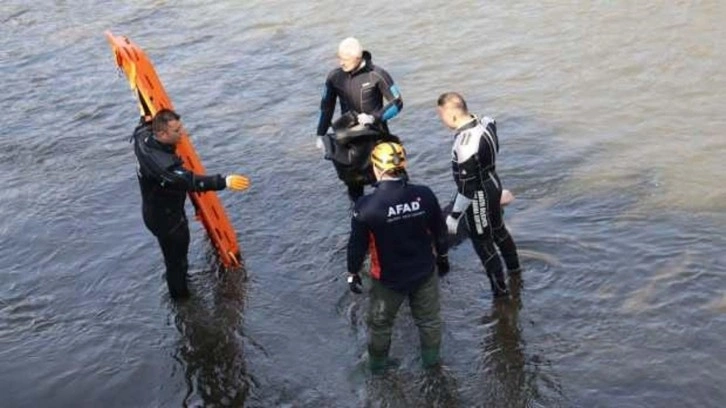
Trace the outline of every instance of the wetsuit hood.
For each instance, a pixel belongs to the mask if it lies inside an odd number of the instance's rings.
[[[369,71],[373,69],[372,56],[370,52],[364,49],[361,59],[362,58],[361,62],[357,68],[352,71],[348,72],[349,75],[353,76],[361,72],[365,72]]]

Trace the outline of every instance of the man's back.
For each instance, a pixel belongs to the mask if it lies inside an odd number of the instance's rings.
[[[440,207],[434,193],[426,186],[411,184],[401,180],[388,180],[379,183],[377,188],[373,193],[359,199],[356,205],[352,223],[352,230],[350,246],[353,262],[365,256],[366,248],[371,252],[371,276],[392,289],[403,291],[410,290],[433,272],[435,262],[434,247],[445,253],[445,236]]]
[[[482,119],[476,118],[466,125],[458,129],[452,151],[453,164],[459,171],[472,177],[483,176],[488,179],[488,175],[484,173],[490,171],[495,171],[496,165],[496,158],[499,147],[496,129],[496,122],[490,118],[486,117]]]

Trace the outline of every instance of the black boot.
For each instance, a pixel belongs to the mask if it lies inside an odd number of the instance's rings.
[[[499,269],[498,273],[487,273],[488,277],[490,281],[492,291],[494,298],[501,298],[509,296],[509,290],[507,289],[506,280],[505,282],[503,271]]]

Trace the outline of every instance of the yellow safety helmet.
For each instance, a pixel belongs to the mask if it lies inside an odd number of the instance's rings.
[[[371,154],[371,161],[375,168],[382,172],[405,169],[407,163],[405,150],[402,145],[392,142],[383,142],[375,146]]]

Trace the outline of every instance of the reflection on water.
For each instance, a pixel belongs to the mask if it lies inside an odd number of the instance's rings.
[[[416,384],[419,393],[419,397],[414,406],[421,407],[457,407],[461,405],[458,387],[458,383],[454,372],[444,365],[426,370],[421,375]]]
[[[513,274],[509,279],[511,298],[493,301],[491,316],[487,317],[493,324],[491,333],[487,333],[483,346],[483,356],[480,369],[485,377],[485,391],[490,402],[494,405],[504,407],[516,407],[527,406],[527,402],[536,397],[536,389],[527,389],[525,368],[525,345],[522,340],[518,317],[522,304],[520,294],[522,282],[521,274]]]
[[[475,406],[498,407],[544,407],[567,406],[565,399],[559,387],[550,374],[540,370],[541,360],[532,350],[528,351],[522,335],[523,328],[520,319],[520,313],[524,305],[522,297],[523,283],[522,273],[516,273],[509,276],[511,298],[493,300],[489,316],[485,316],[481,321],[488,330],[481,345],[481,354],[477,359],[477,369],[479,390],[474,392],[480,402]],[[542,388],[540,382],[545,383]]]
[[[384,375],[368,376],[365,382],[365,397],[362,405],[368,407],[458,407],[467,405],[461,402],[458,389],[459,385],[454,371],[443,365],[438,367],[413,371],[401,368],[391,368]]]
[[[382,376],[368,376],[365,385],[364,407],[504,407],[550,407],[571,406],[550,367],[546,357],[542,357],[532,350],[527,350],[527,345],[522,334],[523,329],[519,314],[524,307],[522,294],[523,284],[522,274],[513,274],[509,279],[511,298],[491,301],[489,311],[480,321],[478,328],[484,328],[483,339],[478,341],[479,350],[458,349],[453,352],[468,355],[471,351],[475,353],[469,372],[459,364],[453,370],[444,359],[444,365],[435,369],[424,370],[416,366],[398,366],[389,370]],[[403,330],[415,330],[409,323]]]
[[[175,324],[181,337],[174,357],[183,367],[187,384],[187,391],[183,402],[183,406],[224,406],[237,407],[243,405],[250,391],[252,380],[246,369],[242,327],[245,294],[245,270],[221,271],[210,296],[200,293],[184,301],[171,305]]]

